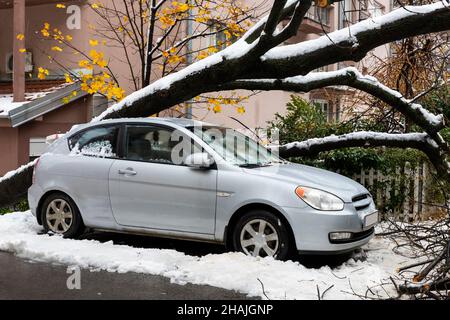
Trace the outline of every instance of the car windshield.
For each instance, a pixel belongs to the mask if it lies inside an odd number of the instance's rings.
[[[248,168],[266,166],[276,163],[282,163],[283,161],[269,150],[249,137],[235,130],[229,128],[208,126],[206,127],[193,127],[189,128],[194,134],[198,136],[211,147],[226,161],[235,165]]]

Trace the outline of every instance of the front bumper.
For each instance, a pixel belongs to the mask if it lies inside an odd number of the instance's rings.
[[[370,206],[362,212],[358,212],[352,204],[345,204],[343,211],[319,211],[309,207],[297,208],[283,208],[293,231],[297,248],[300,253],[321,253],[325,254],[334,253],[342,253],[351,251],[364,245],[374,236],[374,225],[364,226],[365,217],[377,211],[372,201]],[[348,232],[352,233],[352,239],[341,241],[334,241],[330,240],[329,235],[334,232]]]

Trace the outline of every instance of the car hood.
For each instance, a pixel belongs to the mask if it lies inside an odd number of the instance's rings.
[[[284,181],[307,187],[315,188],[329,192],[339,197],[345,202],[352,202],[353,197],[360,194],[369,193],[365,187],[351,179],[336,173],[329,171],[309,166],[297,164],[289,163],[287,164],[282,164],[250,169],[243,169],[246,173]]]

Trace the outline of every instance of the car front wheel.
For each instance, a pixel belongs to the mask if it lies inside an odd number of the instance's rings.
[[[281,260],[285,259],[289,256],[290,249],[289,232],[283,221],[270,212],[257,210],[258,211],[252,211],[242,216],[237,223],[234,230],[233,239],[234,249],[248,255],[256,257],[272,257]]]
[[[71,198],[64,194],[59,193],[55,193],[46,198],[42,206],[41,213],[42,220],[45,231],[64,235],[64,237],[72,238],[80,235],[84,231],[84,227],[81,216],[77,207]]]

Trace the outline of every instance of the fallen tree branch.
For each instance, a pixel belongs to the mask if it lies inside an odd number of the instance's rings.
[[[377,132],[355,132],[338,136],[330,136],[322,138],[315,138],[300,142],[293,142],[273,149],[278,151],[281,156],[286,158],[308,156],[314,156],[321,152],[344,148],[357,147],[361,147],[365,148],[372,147],[378,147],[382,146],[400,148],[412,148],[417,149],[425,153],[438,172],[450,178],[450,164],[441,156],[441,152],[439,146],[430,137],[427,133],[419,133],[393,134]]]

